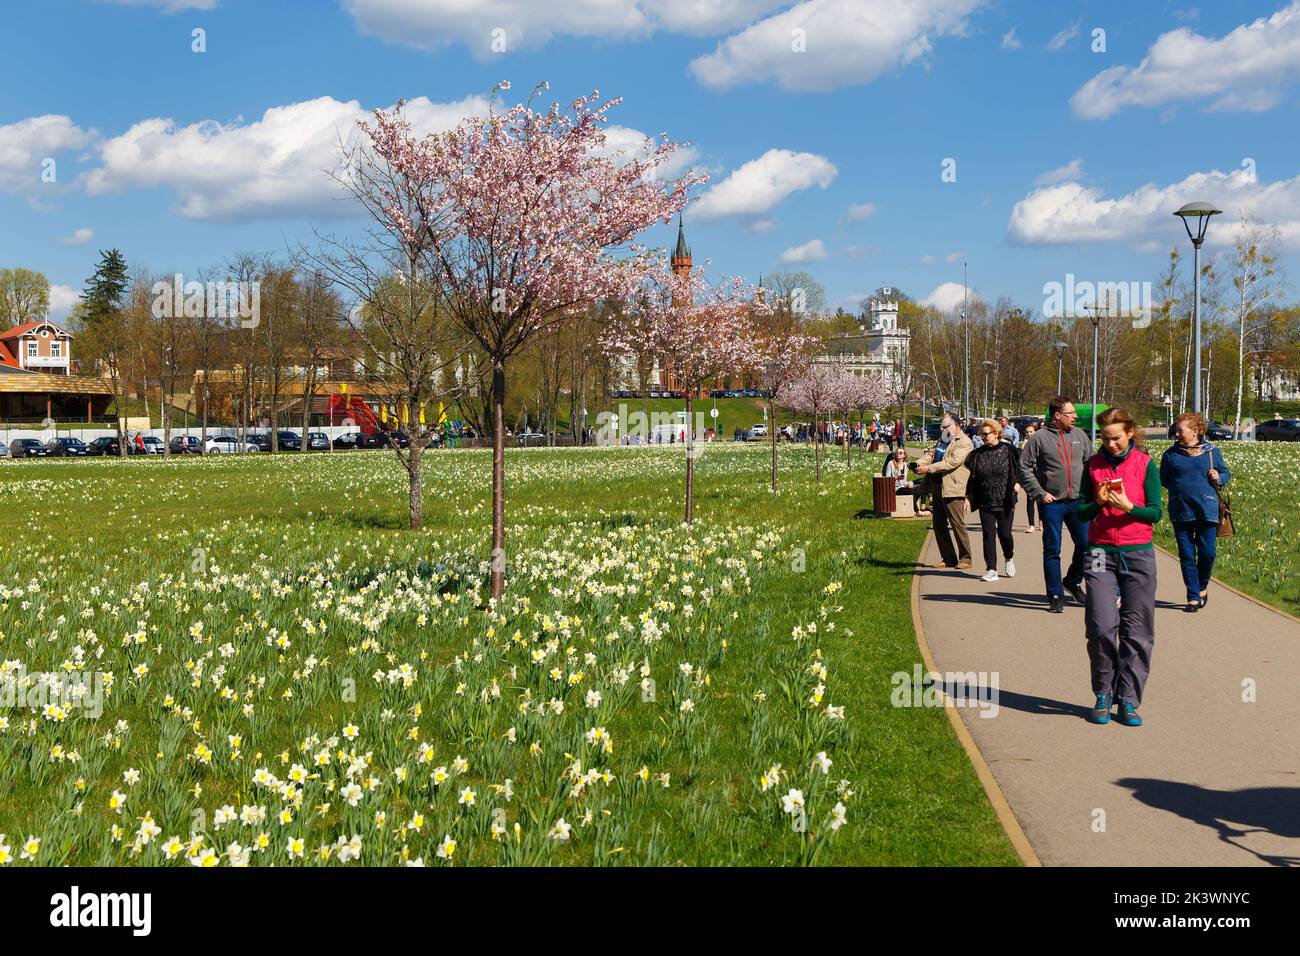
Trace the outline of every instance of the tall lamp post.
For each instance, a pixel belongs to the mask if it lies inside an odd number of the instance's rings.
[[[982,363],[984,370],[984,379],[983,396],[984,416],[987,420],[990,416],[988,387],[990,370],[994,363],[990,360],[985,359]]]
[[[967,271],[967,263],[963,261],[963,306],[961,314],[964,340],[963,363],[963,400],[962,415],[964,420],[970,418],[970,400],[969,362],[970,346],[968,311]]]
[[[1062,373],[1063,369],[1063,357],[1068,347],[1068,342],[1058,340],[1053,347],[1058,359],[1058,368],[1057,395],[1061,394],[1063,385]]]
[[[924,372],[919,375],[922,386],[922,396],[921,411],[922,415],[921,428],[921,439],[923,444],[926,440],[927,436],[926,428],[927,424],[926,416],[927,410],[927,382],[933,378],[932,373]],[[936,389],[938,384],[935,379]]]
[[[1200,413],[1204,413],[1201,379],[1201,317],[1200,313],[1201,285],[1200,253],[1210,218],[1222,212],[1209,203],[1201,202],[1193,202],[1184,205],[1172,214],[1182,218],[1186,231],[1194,246],[1194,280],[1193,349],[1194,359],[1193,380],[1194,384],[1193,411]],[[1193,232],[1190,224],[1194,218],[1197,222],[1197,230]]]
[[[1101,320],[1109,315],[1110,296],[1108,291],[1105,306],[1100,306],[1095,303],[1090,307],[1092,324],[1094,329],[1093,344],[1091,407],[1091,423],[1090,432],[1092,444],[1096,445],[1096,422],[1097,414],[1096,409],[1098,394],[1099,336],[1099,331]]]

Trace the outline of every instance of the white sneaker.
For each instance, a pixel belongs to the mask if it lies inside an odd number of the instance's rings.
[[[1035,525],[1031,524],[1025,529],[1027,533],[1035,533],[1036,529]]]
[[[994,582],[998,580],[998,575],[995,569],[990,569],[982,576],[981,580],[988,582]]]
[[[1012,559],[1006,559],[1005,574],[1007,578],[1013,578],[1016,572],[1014,562]]]

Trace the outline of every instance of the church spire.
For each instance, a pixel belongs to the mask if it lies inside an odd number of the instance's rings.
[[[692,265],[691,253],[686,244],[682,219],[679,212],[679,231],[675,250],[670,261],[670,266],[674,275],[690,272]]]

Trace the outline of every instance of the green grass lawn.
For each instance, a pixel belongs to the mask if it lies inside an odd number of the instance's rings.
[[[1233,476],[1226,489],[1231,495],[1236,536],[1217,542],[1217,556],[1213,576],[1293,615],[1300,616],[1300,443],[1230,441],[1217,443]],[[1156,541],[1176,555],[1177,547],[1173,527],[1169,520],[1167,502],[1162,520],[1156,527]],[[1151,441],[1148,449],[1157,460],[1171,442]]]
[[[781,494],[767,492],[767,447],[710,447],[697,462],[696,524],[682,526],[682,449],[539,449],[508,452],[507,595],[499,608],[487,604],[490,452],[462,449],[427,456],[425,531],[405,530],[405,477],[391,454],[0,462],[0,487],[27,506],[0,517],[0,669],[113,675],[100,717],[81,705],[53,712],[0,709],[0,827],[16,861],[27,837],[39,837],[38,864],[346,862],[452,864],[1014,864],[1018,861],[942,711],[891,706],[891,676],[920,662],[909,610],[910,577],[926,526],[865,518],[879,454],[847,468],[831,453],[822,485],[813,483],[811,449],[781,447]]]

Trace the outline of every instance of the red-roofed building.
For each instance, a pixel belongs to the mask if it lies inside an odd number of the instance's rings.
[[[70,375],[74,367],[71,358],[71,344],[73,336],[67,330],[48,320],[39,320],[25,323],[0,333],[0,364],[11,368],[54,375]]]

